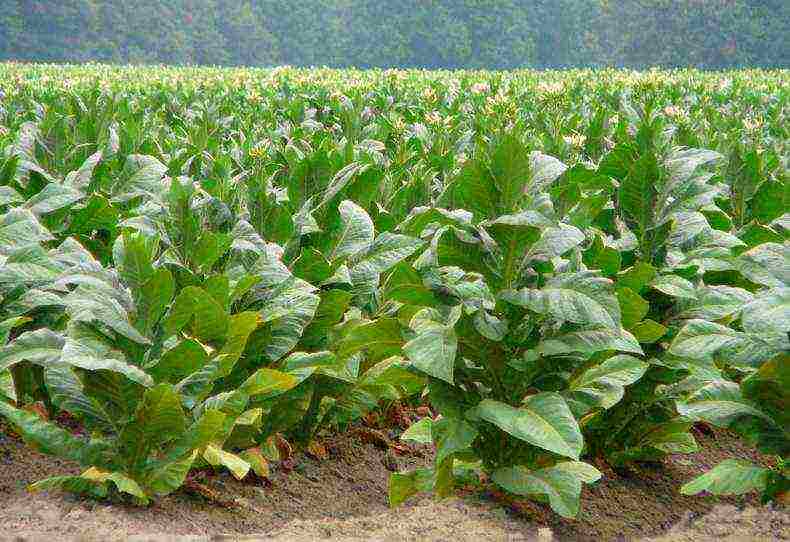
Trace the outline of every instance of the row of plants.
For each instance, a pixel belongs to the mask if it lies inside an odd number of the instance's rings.
[[[395,506],[419,491],[447,495],[460,485],[485,481],[513,494],[542,500],[561,516],[576,516],[583,484],[596,483],[601,463],[617,468],[699,450],[692,428],[700,422],[735,431],[767,458],[761,466],[731,458],[679,489],[685,493],[738,494],[758,490],[766,501],[785,498],[790,488],[790,289],[787,89],[785,72],[512,72],[364,72],[348,71],[68,68],[0,65],[0,118],[0,330],[0,416],[35,449],[76,461],[84,472],[35,482],[32,490],[59,488],[99,497],[120,492],[142,504],[180,488],[191,469],[209,467],[265,477],[287,447],[313,447],[325,430],[342,430],[367,414],[402,400],[426,402],[434,413],[411,426],[400,438],[436,446],[434,466],[391,475],[390,502]]]

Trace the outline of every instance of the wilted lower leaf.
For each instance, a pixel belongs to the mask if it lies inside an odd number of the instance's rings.
[[[535,470],[529,470],[523,467],[507,467],[496,470],[492,475],[493,481],[501,487],[514,494],[527,496],[534,495],[546,496],[553,511],[564,517],[573,518],[578,514],[582,482],[590,482],[598,479],[601,475],[592,466],[577,462],[569,462],[570,467],[562,467],[567,463],[559,463],[553,467]],[[585,465],[579,468],[575,465]]]
[[[685,495],[695,495],[704,491],[717,495],[739,495],[756,490],[764,490],[768,481],[770,470],[766,468],[757,466],[745,461],[733,459],[729,459],[722,462],[706,473],[682,486],[681,493]]]
[[[229,470],[237,480],[241,480],[245,478],[251,468],[249,463],[245,461],[240,457],[232,453],[226,451],[214,444],[209,444],[206,448],[203,454],[203,458],[211,465],[216,466],[223,466]]]
[[[408,498],[421,492],[428,492],[432,490],[435,482],[435,474],[433,470],[422,468],[410,473],[394,473],[390,475],[388,495],[390,507],[396,507],[405,502]]]

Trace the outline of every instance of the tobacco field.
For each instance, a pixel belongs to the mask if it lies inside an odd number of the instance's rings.
[[[389,474],[388,501],[395,508],[419,493],[445,497],[470,488],[488,488],[507,499],[532,501],[563,518],[574,518],[584,506],[582,491],[612,473],[700,451],[699,433],[724,431],[739,438],[761,461],[730,457],[674,488],[678,495],[756,495],[763,503],[786,504],[790,491],[790,76],[787,71],[747,70],[726,72],[609,70],[478,72],[182,68],[0,64],[0,439],[22,439],[30,449],[78,464],[81,472],[21,480],[31,492],[59,491],[126,505],[153,506],[207,468],[240,479],[266,479],[274,466],[298,450],[322,457],[324,441],[392,411],[416,413],[392,445],[430,449],[430,463]]]

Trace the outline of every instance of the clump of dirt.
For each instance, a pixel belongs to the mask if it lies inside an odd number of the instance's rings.
[[[731,499],[680,496],[680,485],[726,457],[757,458],[726,432],[700,438],[703,452],[689,456],[674,456],[663,466],[647,468],[627,476],[612,475],[584,491],[580,516],[575,520],[562,520],[541,504],[531,504],[517,512],[486,494],[474,494],[438,502],[423,495],[393,511],[387,505],[387,481],[389,470],[410,468],[430,463],[431,451],[414,447],[400,455],[356,434],[343,435],[324,442],[330,457],[321,461],[299,454],[284,468],[274,469],[270,479],[239,482],[224,473],[210,475],[201,481],[211,492],[237,504],[229,509],[181,490],[148,508],[89,501],[59,493],[31,495],[24,490],[28,483],[48,476],[79,472],[74,465],[35,453],[20,442],[0,434],[0,539],[19,540],[149,540],[154,541],[223,539],[295,541],[326,539],[351,541],[366,540],[451,540],[455,542],[497,540],[609,540],[657,537],[660,541],[721,539],[723,531],[752,539],[790,539],[789,511],[758,507],[754,497]]]
[[[713,510],[716,504],[730,504],[739,508],[760,506],[757,494],[726,498],[707,495],[685,496],[678,491],[683,484],[728,458],[739,458],[765,464],[765,460],[752,449],[746,446],[734,435],[726,432],[718,431],[709,434],[701,433],[696,435],[701,450],[694,454],[673,455],[661,465],[641,465],[628,474],[617,475],[610,473],[598,484],[584,487],[580,514],[575,520],[566,520],[555,515],[543,507],[532,507],[527,518],[549,526],[560,539],[587,540],[611,540],[619,538],[630,539],[660,535],[687,517],[700,517]]]
[[[771,507],[751,507],[740,510],[734,506],[716,506],[713,511],[697,519],[692,513],[687,513],[683,520],[664,535],[651,539],[651,542],[696,542],[702,540],[715,540],[719,542],[736,542],[782,540],[790,539],[790,513],[786,510],[782,510]]]

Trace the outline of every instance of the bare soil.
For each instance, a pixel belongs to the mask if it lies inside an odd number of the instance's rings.
[[[399,509],[391,510],[387,504],[388,469],[409,467],[430,462],[430,452],[416,448],[404,456],[380,448],[352,434],[326,441],[329,457],[320,461],[303,454],[295,457],[290,468],[275,468],[270,479],[240,482],[224,474],[210,475],[201,482],[221,498],[237,504],[229,508],[181,490],[148,508],[95,502],[59,493],[30,495],[25,488],[27,484],[48,476],[79,472],[75,465],[35,453],[18,441],[0,433],[0,540],[89,541],[251,540],[300,541],[329,539],[346,541],[383,540],[487,541],[492,540],[626,540],[685,541],[790,540],[790,510],[761,507],[754,496],[724,499],[707,496],[684,497],[677,490],[684,482],[723,459],[731,457],[758,459],[726,432],[698,438],[704,453],[672,457],[663,465],[628,473],[608,473],[602,481],[584,491],[580,516],[575,521],[560,519],[540,504],[520,505],[517,510],[483,492],[437,502],[429,497],[416,497]]]

